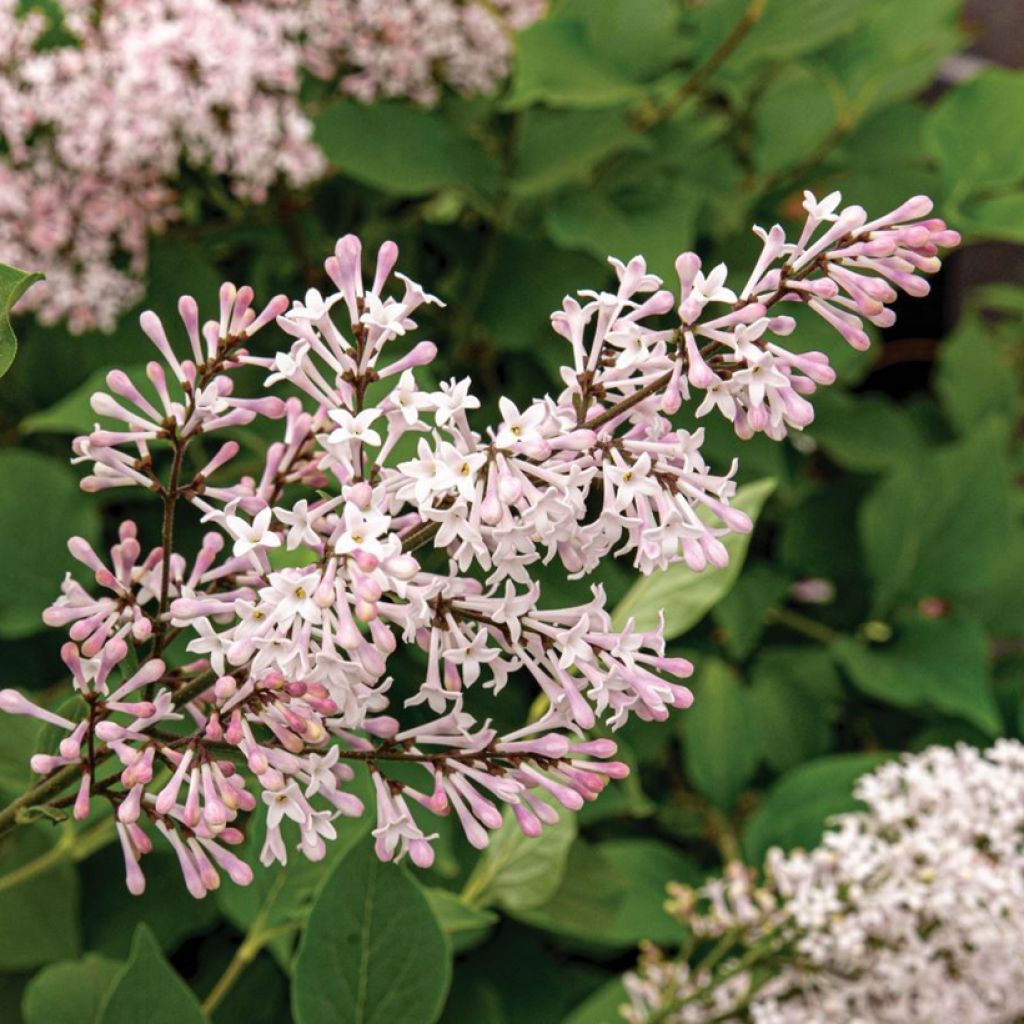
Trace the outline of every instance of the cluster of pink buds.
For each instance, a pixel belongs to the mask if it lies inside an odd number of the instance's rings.
[[[92,402],[98,416],[117,421],[73,442],[77,459],[94,463],[84,487],[143,486],[164,502],[163,544],[144,559],[132,524],[124,524],[108,568],[80,539],[70,545],[107,594],[97,599],[70,580],[46,620],[72,629],[65,656],[87,711],[81,722],[59,721],[70,739],[37,770],[82,773],[76,814],[88,814],[90,797],[104,797],[116,808],[132,891],[143,885],[138,864],[156,830],[175,846],[190,890],[197,896],[217,884],[218,867],[239,882],[249,874],[226,848],[243,837],[242,815],[262,801],[268,808],[262,860],[286,862],[291,845],[313,860],[323,856],[336,815],[361,816],[365,807],[349,786],[360,763],[371,773],[378,855],[432,863],[430,816],[454,813],[470,843],[483,848],[507,805],[527,835],[598,796],[609,780],[626,774],[613,741],[586,735],[599,723],[615,728],[633,717],[656,722],[691,704],[688,660],[667,655],[661,629],[614,628],[600,585],[580,607],[550,607],[533,568],[556,559],[572,577],[584,577],[609,556],[628,555],[643,574],[683,561],[694,571],[728,562],[723,535],[751,529],[749,517],[731,506],[736,467],[713,474],[701,454],[702,435],[672,422],[690,391],[705,391],[744,435],[756,427],[777,438],[810,420],[806,395],[832,378],[824,355],[794,353],[775,342],[794,326],[775,306],[804,301],[858,344],[852,321],[858,314],[885,321],[865,296],[889,294],[889,282],[921,290],[910,270],[934,270],[936,248],[957,241],[939,220],[905,221],[929,213],[928,200],[916,199],[874,223],[857,206],[835,213],[833,200],[809,206],[808,226],[795,244],[773,227],[749,284],[738,297],[726,288],[724,267],[704,277],[693,253],[679,257],[681,293],[666,291],[640,258],[613,263],[616,290],[568,297],[551,322],[572,348],[561,391],[520,408],[503,398],[500,422],[481,432],[470,418],[479,405],[466,379],[421,389],[416,372],[436,356],[432,342],[411,340],[417,310],[440,301],[394,269],[399,250],[387,241],[366,278],[360,241],[347,235],[324,265],[334,291],[311,291],[290,306],[279,296],[256,314],[250,290],[223,286],[219,318],[201,325],[193,298],[179,303],[187,355],[180,355],[155,314],[143,314],[142,329],[161,357],[138,382],[115,370]],[[230,438],[197,461],[185,457],[196,440],[243,425],[256,416],[284,419],[283,440],[271,444],[258,474],[228,477],[240,447]],[[479,714],[508,687],[529,687],[541,710],[526,726],[502,735]],[[175,508],[187,502],[211,528],[191,566],[172,550]],[[237,398],[232,374],[255,367],[289,397]],[[275,321],[288,343],[273,356],[250,351],[252,336]],[[55,720],[21,696],[5,690],[3,708]],[[426,655],[418,676],[392,660],[407,646]],[[183,646],[193,661],[171,667],[170,652]],[[120,776],[101,768],[108,756],[122,763]]]

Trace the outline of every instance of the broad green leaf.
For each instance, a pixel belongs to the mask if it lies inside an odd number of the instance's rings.
[[[695,573],[683,562],[676,563],[663,572],[657,572],[638,580],[613,612],[613,625],[620,630],[630,618],[635,618],[636,629],[645,630],[657,627],[659,612],[665,611],[665,639],[671,639],[684,633],[694,625],[731,590],[741,570],[750,541],[750,534],[730,533],[722,539],[730,554],[730,564],[723,569],[707,568],[702,573]],[[765,479],[741,488],[732,502],[733,506],[747,513],[755,522],[764,504],[776,487],[775,479]]]
[[[558,9],[559,16],[580,20],[585,24],[589,49],[597,55],[604,64],[613,66],[632,79],[643,82],[667,71],[689,47],[689,40],[679,29],[681,9],[673,0],[601,0],[600,4],[589,0],[563,0]]]
[[[529,353],[551,363],[553,381],[566,352],[563,341],[551,330],[550,313],[560,308],[563,296],[605,280],[608,268],[587,254],[563,252],[545,239],[504,232],[499,239],[492,268],[487,280],[477,319],[486,334],[486,342],[499,353]],[[530,386],[535,384],[535,366],[527,364]],[[510,360],[506,372],[512,372],[521,360]]]
[[[829,174],[829,188],[834,184],[842,193],[844,202],[863,206],[869,210],[888,210],[897,207],[909,196],[919,194],[939,195],[943,188],[934,160],[924,151],[923,140],[926,111],[917,103],[905,101],[881,108],[865,117],[834,148],[835,175]],[[873,79],[866,87],[871,90]]]
[[[758,661],[752,670],[750,696],[759,736],[760,753],[766,763],[775,770],[782,771],[827,752],[830,735],[827,705],[812,698],[805,688],[778,671]]]
[[[885,397],[872,395],[855,397],[836,391],[827,391],[815,397],[815,420],[807,429],[807,434],[839,465],[855,471],[874,472],[916,463],[923,455],[924,441],[907,411]]]
[[[746,567],[732,589],[712,610],[712,617],[722,633],[721,641],[732,657],[742,659],[754,650],[766,626],[765,616],[780,600],[788,589],[791,577],[765,562]]]
[[[838,660],[860,691],[888,704],[915,709],[931,709],[966,720],[990,736],[998,734],[1000,723],[990,677],[986,636],[978,624],[968,618],[943,618],[930,620],[918,619],[901,629],[895,639],[884,645],[870,646],[848,637],[841,638],[832,646]]]
[[[766,174],[773,174],[789,167],[800,165],[830,137],[838,123],[840,96],[835,81],[805,66],[791,65],[780,75],[772,80],[761,93],[753,112],[755,139],[753,156],[758,170]]]
[[[14,792],[26,788],[32,778],[32,774],[29,763],[31,756],[40,750],[38,743],[40,732],[40,723],[32,717],[0,714],[0,789],[6,789]]]
[[[107,391],[106,380],[108,370],[104,368],[95,371],[78,387],[50,407],[31,414],[21,421],[20,429],[23,434],[40,433],[59,433],[74,434],[89,433],[98,417],[91,408],[90,398],[97,391]],[[134,380],[146,381],[144,366],[126,368],[125,372]]]
[[[968,200],[956,208],[951,217],[957,228],[969,236],[1015,243],[1024,242],[1024,193],[1019,182],[1014,191],[1004,195]]]
[[[698,38],[694,60],[697,65],[707,62],[719,48],[739,30],[739,44],[728,56],[716,79],[739,79],[749,83],[752,75],[767,64],[783,63],[819,48],[854,30],[863,19],[874,0],[846,0],[840,3],[799,0],[718,0],[693,7],[689,17]]]
[[[439,1016],[450,981],[451,958],[445,935],[420,887],[412,881],[403,866],[379,862],[369,842],[361,842],[339,861],[319,892],[294,964],[292,1003],[296,1024],[428,1024]]]
[[[571,940],[571,944],[585,947],[617,945],[613,933],[615,920],[623,905],[627,881],[611,860],[604,856],[600,848],[578,838],[570,848],[565,870],[558,888],[549,900],[540,905],[511,911],[513,917],[535,928]],[[627,940],[622,945],[631,945]]]
[[[639,253],[643,253],[651,270],[667,278],[671,274],[675,258],[694,242],[697,217],[702,204],[700,196],[682,180],[674,180],[628,193],[623,197],[607,194],[599,189],[571,191],[548,205],[545,212],[545,225],[552,240],[562,248],[583,250],[600,259],[614,255],[626,260]]]
[[[758,726],[750,693],[730,667],[715,658],[701,663],[692,683],[694,706],[678,719],[684,735],[684,759],[687,777],[695,789],[721,809],[730,809],[754,773],[759,759]]]
[[[516,193],[525,197],[552,191],[566,185],[576,184],[604,159],[615,153],[651,149],[651,143],[630,126],[624,114],[609,111],[555,110],[537,108],[523,112],[516,152],[516,170],[513,186]]]
[[[962,434],[994,415],[1005,417],[1007,427],[1018,419],[1022,402],[1014,377],[1014,348],[1020,341],[1015,330],[1008,344],[1001,344],[1001,335],[977,312],[971,312],[962,318],[952,336],[944,340],[938,351],[937,365],[933,383],[949,419]]]
[[[137,1024],[141,1021],[151,1024],[202,1024],[207,1020],[194,994],[164,957],[156,940],[146,924],[140,924],[134,933],[130,956],[109,989],[101,1005],[95,1024]]]
[[[882,753],[860,753],[829,756],[805,763],[791,770],[776,783],[758,809],[749,819],[743,834],[743,846],[747,861],[758,866],[768,849],[773,846],[789,849],[796,847],[810,848],[816,845],[824,831],[827,819],[834,815],[856,810],[863,806],[852,795],[854,781],[868,773],[892,755]]]
[[[0,263],[0,378],[6,373],[14,359],[17,351],[17,341],[10,319],[11,309],[31,285],[43,279],[44,275],[25,271]]]
[[[78,879],[72,863],[65,859],[41,872],[0,890],[0,920],[8,925],[0,930],[0,971],[23,971],[56,961],[75,957],[80,953]],[[0,841],[0,880],[51,851],[62,832],[47,821],[28,827],[20,828]]]
[[[479,859],[463,890],[462,899],[473,907],[499,906],[510,912],[530,909],[543,905],[554,895],[562,881],[570,848],[576,836],[577,827],[573,814],[559,810],[559,820],[553,825],[545,827],[538,837],[525,837],[512,811],[506,810],[503,823],[490,837],[490,844]]]
[[[562,1024],[621,1024],[622,1018],[619,1008],[630,1003],[621,977],[617,977],[608,981],[572,1011]]]
[[[945,94],[932,110],[928,132],[930,148],[939,160],[945,178],[954,195],[962,197],[977,191],[1013,185],[1024,179],[1024,119],[1007,115],[1024,107],[1024,72],[992,68]]]
[[[267,932],[291,924],[300,926],[308,919],[316,894],[334,868],[370,830],[368,817],[352,818],[339,817],[334,821],[338,837],[328,845],[324,860],[314,862],[300,856],[291,858],[286,866],[274,864],[268,867],[259,864],[259,854],[265,835],[265,808],[261,807],[251,816],[243,858],[255,867],[253,882],[248,886],[223,885],[217,893],[217,903],[229,920],[246,933],[258,919]],[[274,939],[268,947],[282,967],[287,968],[294,945],[294,935],[290,933]],[[372,798],[368,774],[360,765],[354,780],[345,787],[367,802]]]
[[[41,612],[57,597],[64,572],[76,564],[66,550],[67,537],[77,534],[94,543],[98,540],[99,524],[94,504],[79,491],[74,473],[59,460],[29,451],[9,450],[0,453],[0,562],[3,566],[4,586],[0,593],[0,637],[11,638],[26,636],[42,629]]]
[[[427,110],[398,103],[364,104],[344,98],[332,104],[315,117],[315,138],[333,164],[346,176],[390,194],[400,196],[421,196],[445,187],[459,187],[487,191],[496,181],[496,166],[492,158],[475,142],[463,133],[438,110]]]
[[[93,855],[80,865],[83,946],[111,958],[121,959],[128,956],[133,935],[138,925],[145,923],[162,949],[169,955],[189,937],[210,930],[219,919],[218,908],[212,897],[200,901],[187,897],[178,860],[170,849],[157,847],[145,859],[142,866],[147,880],[146,890],[142,896],[132,896],[121,882],[123,874],[123,853],[117,843]]]
[[[830,43],[820,58],[841,82],[856,109],[862,112],[880,110],[887,104],[913,98],[934,81],[936,71],[946,56],[963,44],[962,16],[963,0],[930,0],[926,3],[898,4],[869,0],[855,30]],[[844,5],[823,3],[814,5],[818,9],[829,7],[834,10]],[[899,172],[890,160],[889,171]]]
[[[642,89],[623,72],[603,60],[589,47],[585,23],[574,19],[551,18],[540,21],[519,34],[517,45],[517,57],[509,95],[505,102],[507,109],[519,110],[536,103],[545,103],[553,106],[587,108],[601,108],[623,103],[642,95]]]
[[[819,484],[807,493],[803,500],[782,517],[775,559],[794,576],[817,577],[841,581],[852,580],[858,594],[867,590],[864,580],[866,573],[865,559],[858,542],[858,513],[866,488],[866,481],[848,475],[828,480],[827,485]]]
[[[511,1024],[505,1013],[501,994],[492,979],[473,973],[470,969],[460,972],[457,967],[446,1006],[438,1024],[465,1024],[470,1021],[474,1024]]]
[[[664,906],[667,896],[667,886],[671,882],[698,884],[703,873],[696,862],[667,843],[650,838],[607,839],[598,845],[597,850],[618,872],[624,882],[623,899],[599,939],[609,945],[634,946],[645,939],[668,947],[677,944],[681,936],[678,922],[665,913]]]
[[[485,939],[499,919],[499,915],[492,911],[470,906],[461,899],[459,895],[449,890],[436,887],[424,887],[423,892],[439,924],[451,942],[454,953],[458,954],[476,945]]]
[[[22,1008],[25,1024],[81,1024],[95,1021],[104,998],[121,969],[121,963],[90,953],[80,960],[66,961],[47,966],[31,980],[24,993]]]
[[[876,585],[876,610],[882,614],[900,597],[918,597],[932,594],[947,597],[983,590],[1001,554],[1010,526],[1010,471],[1000,449],[1005,432],[996,424],[987,424],[961,443],[947,446],[912,465],[898,469],[877,487],[860,508],[859,527],[866,563]]]

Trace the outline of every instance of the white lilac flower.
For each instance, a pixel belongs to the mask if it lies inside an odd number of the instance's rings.
[[[1014,1024],[1024,1013],[1024,744],[1003,739],[987,750],[934,747],[887,763],[859,780],[853,790],[866,809],[834,818],[820,844],[810,852],[769,850],[760,884],[748,869],[735,865],[697,891],[678,887],[673,901],[678,915],[695,936],[714,942],[731,935],[736,940],[716,975],[649,950],[625,983],[631,1000],[625,1018],[633,1024],[657,1020],[670,1024],[820,1024],[825,1021],[861,1021],[872,1024]],[[746,954],[748,970],[736,967]]]
[[[192,560],[159,546],[144,556],[134,525],[123,523],[107,567],[85,541],[73,537],[69,549],[96,580],[98,597],[70,576],[44,619],[70,633],[61,652],[73,684],[93,709],[80,723],[4,690],[0,709],[42,718],[66,733],[56,752],[35,755],[32,768],[49,779],[74,775],[76,816],[87,817],[95,778],[115,809],[131,892],[144,887],[140,865],[157,833],[175,850],[188,891],[199,897],[217,884],[219,871],[244,884],[249,870],[226,848],[242,842],[249,813],[262,801],[268,808],[260,860],[286,862],[290,848],[313,860],[324,856],[338,815],[360,816],[367,810],[349,787],[359,769],[373,778],[376,850],[381,857],[432,862],[430,815],[455,814],[469,842],[483,848],[507,805],[527,836],[580,807],[626,771],[611,741],[582,738],[598,722],[616,729],[633,718],[660,722],[691,704],[689,660],[666,656],[663,628],[614,627],[603,588],[575,607],[554,607],[535,577],[536,563],[556,560],[569,576],[585,577],[612,555],[628,556],[645,575],[682,561],[694,572],[729,562],[724,536],[752,529],[749,516],[733,507],[738,463],[714,470],[702,455],[703,431],[678,429],[667,416],[692,396],[699,415],[719,407],[743,437],[757,429],[776,439],[810,421],[809,395],[834,377],[824,356],[782,347],[794,327],[787,303],[830,304],[847,335],[857,314],[840,302],[840,291],[877,321],[894,285],[921,291],[905,267],[932,272],[937,248],[957,240],[940,220],[904,222],[929,211],[918,198],[873,223],[860,208],[847,208],[795,245],[770,229],[749,290],[737,300],[720,267],[703,277],[696,255],[679,257],[680,296],[663,289],[642,258],[614,262],[616,290],[580,292],[551,317],[554,330],[568,341],[561,390],[520,407],[503,398],[500,423],[478,431],[469,416],[481,407],[468,379],[422,388],[414,372],[434,359],[436,346],[420,341],[391,358],[393,337],[415,331],[418,308],[438,301],[394,270],[399,248],[389,241],[378,250],[372,278],[364,281],[361,242],[345,235],[324,265],[335,292],[308,294],[298,308],[281,295],[256,312],[251,289],[222,286],[216,317],[204,322],[189,296],[179,303],[183,345],[175,345],[155,313],[142,314],[140,327],[161,358],[147,365],[145,389],[117,369],[91,400],[100,424],[73,443],[77,461],[91,464],[83,488],[140,487],[165,506],[165,537],[183,504],[212,527]],[[258,474],[232,474],[238,443],[228,439],[193,473],[192,443],[259,417],[282,422]],[[489,701],[521,685],[546,708],[537,721],[503,736],[467,709],[468,688]],[[263,369],[276,394],[247,397],[236,391],[234,372],[245,365]],[[286,352],[253,355],[248,340],[276,320]],[[391,657],[404,645],[424,652],[422,676],[396,671]],[[369,385],[393,375],[399,386],[368,404]],[[643,359],[620,358],[627,337],[642,339]],[[133,648],[141,664],[116,682]],[[663,328],[673,308],[681,310],[678,328]],[[409,763],[413,774],[392,772],[395,761]],[[415,458],[398,456],[415,436]],[[165,733],[162,721],[189,723]]]

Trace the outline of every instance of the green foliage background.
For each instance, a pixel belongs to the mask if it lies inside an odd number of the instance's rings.
[[[197,904],[185,894],[170,853],[147,857],[148,893],[136,901],[125,892],[110,825],[39,821],[0,844],[0,1020],[30,1024],[204,1020],[204,999],[218,1022],[588,1024],[614,1019],[621,973],[644,938],[673,946],[683,937],[660,909],[668,880],[695,881],[740,854],[755,864],[768,846],[814,843],[828,815],[851,807],[851,781],[885,757],[934,742],[980,743],[1024,733],[1024,504],[1020,487],[1024,288],[1004,284],[976,290],[949,322],[950,290],[941,278],[931,301],[901,308],[904,318],[869,354],[851,352],[810,321],[803,342],[829,348],[841,382],[817,398],[817,421],[792,443],[737,442],[723,423],[707,420],[707,452],[722,466],[739,450],[744,506],[760,515],[751,543],[735,543],[731,569],[696,577],[682,569],[636,584],[628,568],[609,563],[601,574],[623,617],[668,606],[672,647],[697,662],[695,707],[664,725],[629,724],[619,735],[634,774],[537,841],[525,840],[512,823],[478,856],[442,821],[437,865],[425,873],[375,862],[364,824],[349,824],[324,864],[260,872],[250,890],[225,889]],[[183,291],[211,303],[222,277],[253,283],[259,296],[322,284],[321,262],[341,233],[356,229],[369,245],[396,237],[406,272],[449,302],[450,310],[424,326],[442,350],[437,374],[472,374],[493,407],[502,392],[524,400],[555,379],[562,353],[546,322],[564,293],[606,281],[605,256],[641,253],[667,278],[676,253],[692,247],[743,272],[755,250],[750,223],[796,222],[801,188],[832,189],[878,213],[921,191],[936,197],[941,214],[971,239],[1024,240],[1024,74],[992,69],[935,97],[936,69],[966,43],[959,0],[554,0],[552,17],[523,33],[509,87],[490,101],[447,98],[436,111],[338,100],[309,89],[320,143],[337,171],[317,188],[251,210],[237,206],[210,177],[191,173],[184,189],[185,222],[155,244],[147,306],[168,317]],[[91,426],[88,397],[111,365],[138,366],[149,357],[131,314],[111,336],[70,337],[63,329],[18,323],[20,352],[0,386],[0,639],[0,686],[19,686],[59,706],[64,688],[56,632],[43,630],[39,617],[69,566],[65,537],[106,538],[125,515],[155,534],[154,511],[130,495],[80,496],[66,453],[70,436]],[[33,722],[0,717],[0,793],[13,797],[29,780],[27,758],[39,739]],[[796,603],[790,585],[811,577],[833,582],[835,598],[822,606]],[[0,364],[14,355],[6,316],[0,316]],[[574,589],[551,571],[543,583],[560,598]],[[0,303],[26,282],[0,277]],[[255,460],[261,438],[240,436]]]

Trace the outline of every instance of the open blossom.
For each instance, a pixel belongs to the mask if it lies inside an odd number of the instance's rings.
[[[629,1022],[795,1024],[846,1021],[868,1024],[1010,1024],[1024,1015],[1024,848],[1024,801],[1024,744],[1004,739],[984,752],[962,745],[953,749],[934,747],[889,763],[860,779],[854,790],[867,809],[835,818],[820,845],[810,852],[769,850],[761,885],[739,864],[698,891],[679,888],[674,899],[677,914],[697,936],[716,941],[726,934],[735,934],[738,956],[756,947],[763,955],[748,957],[749,970],[735,970],[736,958],[721,961],[721,979],[650,951],[626,983],[631,1002],[625,1016]]]
[[[142,297],[150,236],[180,217],[178,190],[182,166],[220,177],[237,198],[262,203],[273,186],[302,187],[326,172],[326,162],[313,141],[313,125],[299,101],[304,76],[312,73],[365,102],[401,97],[420,103],[435,103],[445,85],[467,94],[491,91],[506,75],[512,44],[510,30],[522,29],[545,13],[544,0],[388,0],[105,0],[58,0],[62,21],[58,43],[44,12],[19,0],[0,0],[0,261],[44,271],[48,278],[20,303],[47,323],[66,319],[72,330],[111,329],[118,316]],[[323,316],[317,293],[310,291],[295,314]]]
[[[632,718],[658,722],[691,705],[690,661],[667,650],[661,627],[614,626],[602,586],[571,608],[553,605],[534,575],[537,564],[557,560],[571,577],[584,578],[609,556],[628,558],[642,574],[682,561],[695,571],[728,563],[725,535],[751,529],[750,517],[732,506],[738,464],[716,473],[702,455],[703,432],[672,421],[684,397],[764,365],[783,378],[771,402],[766,384],[731,384],[736,428],[742,434],[752,422],[775,438],[810,419],[792,414],[794,400],[829,380],[825,357],[793,353],[771,340],[792,330],[784,304],[809,300],[804,287],[847,273],[875,281],[897,260],[913,266],[956,238],[939,222],[875,221],[842,211],[846,234],[827,231],[834,249],[809,236],[801,243],[772,242],[775,264],[764,258],[746,295],[732,302],[721,270],[699,280],[695,256],[679,260],[708,309],[694,320],[640,258],[613,262],[615,289],[567,297],[551,324],[569,345],[561,390],[520,407],[502,399],[499,422],[481,430],[472,423],[480,404],[466,379],[421,389],[415,374],[437,354],[434,344],[411,339],[419,309],[441,302],[396,271],[397,245],[382,244],[371,276],[364,278],[361,242],[346,235],[324,265],[335,292],[307,297],[299,308],[280,295],[259,309],[248,287],[222,286],[217,316],[202,322],[194,298],[181,298],[176,332],[147,312],[139,323],[159,356],[137,380],[114,370],[91,404],[102,423],[74,442],[75,461],[89,466],[85,490],[140,486],[164,504],[164,544],[144,557],[133,525],[124,524],[108,568],[82,540],[70,547],[105,592],[99,599],[70,578],[45,619],[70,630],[64,658],[91,713],[80,723],[57,721],[70,734],[57,755],[38,755],[35,770],[75,775],[81,788],[74,813],[85,817],[94,784],[115,804],[130,890],[145,885],[139,866],[157,831],[175,848],[188,890],[198,897],[219,883],[219,871],[244,882],[248,871],[227,848],[242,840],[248,811],[266,806],[263,863],[323,857],[338,815],[363,815],[355,774],[369,772],[377,854],[428,865],[433,859],[431,816],[454,815],[470,844],[483,849],[507,809],[531,837],[626,773],[611,739],[587,737],[598,724],[616,729]],[[257,474],[231,477],[239,443],[213,439],[260,416],[284,424]],[[485,709],[509,687],[527,687],[542,711],[523,727],[500,733]],[[210,531],[192,562],[171,549],[175,506],[189,505]],[[288,397],[238,395],[234,373],[253,367]],[[276,321],[285,350],[265,356],[250,350],[250,338]],[[51,713],[6,690],[4,710],[53,720]],[[419,674],[391,661],[402,646],[422,651]],[[629,336],[642,340],[644,360],[622,359]],[[120,776],[96,775],[108,757],[121,762]],[[129,645],[143,645],[138,669],[127,670]],[[197,470],[190,445],[202,438],[205,463]],[[926,200],[913,200],[905,211],[927,214]],[[166,720],[186,721],[192,729],[164,730]]]

